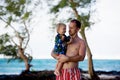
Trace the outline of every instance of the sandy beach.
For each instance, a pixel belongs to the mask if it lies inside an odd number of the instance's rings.
[[[54,76],[53,71],[49,71],[45,70],[43,71],[37,71],[23,72],[19,75],[0,75],[0,80],[55,80],[55,74]],[[102,71],[98,71],[96,72],[100,78],[100,80],[120,80],[120,72],[112,71],[108,72]],[[82,80],[90,80],[89,77],[88,73],[86,72],[88,71],[81,71],[82,73]]]

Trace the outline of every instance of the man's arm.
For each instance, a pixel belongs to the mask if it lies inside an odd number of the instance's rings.
[[[79,55],[74,56],[70,57],[63,55],[60,56],[59,61],[64,62],[72,62],[83,61],[85,57],[86,53],[86,45],[84,41],[81,41],[81,43],[79,51]]]

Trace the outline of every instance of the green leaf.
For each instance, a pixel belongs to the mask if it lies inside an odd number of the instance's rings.
[[[7,21],[8,25],[10,25],[12,20],[12,16],[9,16],[8,19],[8,23]]]
[[[67,6],[67,0],[61,0],[59,4],[58,4],[60,8],[64,8],[63,7]]]
[[[57,13],[61,7],[62,8],[63,8],[67,6],[68,5],[67,1],[68,2],[67,0],[61,0],[57,5],[52,8],[51,7],[51,12]]]
[[[4,40],[0,39],[0,45],[4,42],[2,41]]]
[[[30,12],[26,12],[23,17],[24,20],[27,20],[29,18]]]
[[[71,6],[69,6],[73,8],[77,6],[77,3],[73,2],[75,3],[70,2]]]
[[[21,4],[25,4],[26,2],[26,0],[19,0],[20,5]]]
[[[15,3],[14,2],[10,2],[6,7],[6,9],[10,12],[14,12],[15,10]]]
[[[21,16],[21,12],[17,11],[14,12],[15,15],[20,17]]]
[[[12,1],[10,0],[5,0],[6,3],[10,3]]]
[[[59,10],[59,5],[57,5],[53,7],[50,12],[57,13]]]

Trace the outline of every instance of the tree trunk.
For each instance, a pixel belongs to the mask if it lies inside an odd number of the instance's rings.
[[[18,52],[20,56],[23,60],[25,63],[25,67],[26,67],[25,71],[29,71],[30,67],[29,62],[28,64],[28,59],[26,55],[24,55],[24,49],[20,48],[19,47]]]
[[[89,65],[88,69],[88,73],[90,74],[90,79],[95,80],[100,80],[98,76],[96,74],[94,70],[92,59],[92,55],[89,47],[87,41],[85,34],[85,27],[82,26],[81,29],[80,34],[81,32],[82,37],[85,41],[86,43],[87,49],[88,63],[88,67]],[[71,5],[72,7],[70,8],[72,8],[74,13],[76,17],[79,21],[81,20],[77,10],[76,11],[76,7],[74,6],[72,6],[72,2],[74,5],[74,0],[70,0]]]
[[[100,79],[96,73],[95,73],[93,65],[92,56],[91,51],[88,45],[87,40],[85,34],[84,29],[80,31],[81,34],[83,39],[85,40],[87,48],[86,47],[87,52],[88,62],[88,72],[90,76],[90,79],[93,80],[100,80]]]

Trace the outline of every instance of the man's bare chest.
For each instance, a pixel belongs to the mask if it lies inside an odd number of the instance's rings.
[[[77,55],[79,52],[80,44],[78,43],[71,43],[73,44],[69,44],[67,48],[67,55],[72,56]]]

